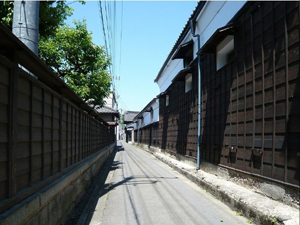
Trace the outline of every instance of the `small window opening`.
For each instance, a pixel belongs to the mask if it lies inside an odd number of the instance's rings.
[[[216,49],[217,57],[217,70],[218,70],[234,59],[234,37],[233,35],[229,35],[218,45]]]
[[[186,75],[185,78],[185,93],[186,93],[192,89],[192,74],[190,73]]]
[[[169,104],[169,95],[166,95],[166,106],[170,105]]]
[[[191,54],[190,54],[186,56],[183,61],[184,61],[184,68],[185,68],[191,63],[193,59],[193,55]]]

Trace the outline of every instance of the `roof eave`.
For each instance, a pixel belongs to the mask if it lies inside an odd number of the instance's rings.
[[[204,6],[206,3],[206,1],[199,1],[198,4],[188,20],[186,24],[174,45],[166,60],[165,61],[158,74],[154,81],[155,82],[157,82],[161,76],[164,70],[164,69],[178,47],[185,37],[190,29],[189,21],[192,20],[194,21],[202,10]]]

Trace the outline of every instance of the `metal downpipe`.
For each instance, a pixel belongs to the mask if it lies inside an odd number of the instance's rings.
[[[201,78],[200,55],[196,56],[198,57],[198,132],[197,151],[197,170],[201,169],[200,168],[200,163],[201,157],[200,152],[201,138],[200,140],[201,132]],[[193,37],[197,37],[198,48],[198,52],[200,49],[200,35],[195,33],[192,20],[190,20],[190,26]]]

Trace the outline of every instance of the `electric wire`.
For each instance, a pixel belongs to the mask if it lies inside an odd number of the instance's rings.
[[[98,0],[99,8],[102,29],[103,31],[103,36],[105,44],[105,48],[107,56],[111,59],[111,64],[108,68],[112,79],[112,87],[111,91],[114,92],[117,99],[120,97],[118,93],[120,85],[121,73],[121,64],[122,60],[121,58],[122,50],[123,28],[123,1],[118,5],[116,0],[112,1],[102,1]],[[120,103],[128,109],[124,101],[120,99]],[[120,25],[120,30],[118,30],[118,25]],[[120,9],[116,6],[120,5]],[[117,44],[117,40],[120,42]]]
[[[129,110],[128,108],[121,97],[119,97],[120,101],[120,103],[124,106],[125,106],[126,109]]]

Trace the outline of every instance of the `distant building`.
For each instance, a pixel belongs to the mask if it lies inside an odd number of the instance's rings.
[[[136,121],[135,131],[134,136],[134,141],[138,143],[142,143],[147,144],[150,148],[150,146],[157,147],[159,146],[158,133],[159,111],[159,100],[156,98],[154,98],[145,106],[143,110],[142,110],[135,116],[133,120]]]
[[[95,109],[100,115],[102,119],[108,123],[111,127],[113,127],[115,135],[115,139],[116,141],[118,136],[117,127],[118,126],[117,119],[121,118],[120,117],[120,115],[118,111],[114,109],[107,106],[103,106],[103,107],[96,106]]]
[[[109,96],[104,99],[105,103],[106,101],[105,106],[106,106],[116,110],[118,108],[117,105],[117,101],[114,93],[110,93]]]
[[[125,130],[126,138],[126,142],[133,142],[134,135],[134,131],[136,128],[136,123],[134,121],[134,117],[140,112],[136,111],[125,111],[124,114],[124,118],[123,123],[126,125]]]
[[[120,117],[120,115],[117,109],[117,102],[114,93],[110,93],[109,96],[104,99],[105,103],[105,106],[101,107],[99,106],[95,106],[95,109],[100,115],[109,125],[113,127],[115,135],[115,140],[117,140],[119,135],[119,130],[117,121]]]

